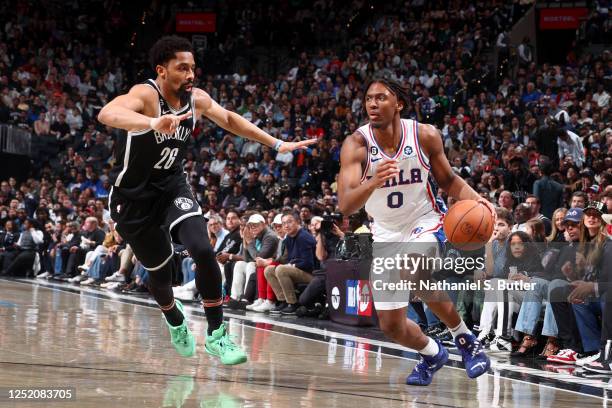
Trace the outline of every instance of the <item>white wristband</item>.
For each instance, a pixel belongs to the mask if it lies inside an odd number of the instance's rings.
[[[281,146],[282,146],[284,142],[281,140],[277,140],[273,148],[274,150],[278,151]]]

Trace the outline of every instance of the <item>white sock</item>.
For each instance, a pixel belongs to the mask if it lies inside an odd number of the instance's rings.
[[[438,354],[439,350],[439,346],[433,339],[428,337],[428,344],[422,349],[417,351],[421,354],[428,356],[434,356]]]
[[[461,322],[457,327],[453,328],[449,328],[450,331],[454,339],[455,338],[462,334],[471,334],[471,331],[468,329],[463,320],[461,320]]]

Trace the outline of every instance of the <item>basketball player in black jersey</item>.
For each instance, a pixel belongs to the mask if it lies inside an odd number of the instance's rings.
[[[195,64],[190,42],[178,36],[167,36],[156,42],[150,52],[151,62],[157,74],[156,79],[133,86],[128,93],[117,97],[107,104],[98,115],[98,120],[106,125],[128,131],[125,145],[118,149],[117,162],[118,170],[109,199],[110,210],[118,231],[131,246],[137,258],[149,272],[150,279],[149,290],[163,312],[170,331],[172,344],[181,355],[188,357],[195,353],[195,339],[188,326],[181,303],[174,299],[171,286],[173,241],[185,245],[196,264],[196,285],[202,296],[208,327],[205,349],[209,354],[219,357],[223,364],[238,364],[246,361],[246,354],[231,340],[223,323],[221,273],[207,235],[207,222],[187,182],[181,165],[197,118],[203,115],[228,131],[271,147],[281,152],[303,149],[317,140],[283,142],[266,133],[236,113],[225,110],[204,91],[193,87]]]

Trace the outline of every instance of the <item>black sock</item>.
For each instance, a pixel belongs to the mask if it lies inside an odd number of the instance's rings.
[[[175,327],[180,325],[182,324],[184,320],[184,316],[183,315],[176,305],[175,303],[172,308],[168,310],[163,310],[162,308],[162,313],[164,314],[167,321],[170,325]]]
[[[203,307],[204,309],[207,320],[208,325],[207,332],[208,335],[212,335],[212,332],[220,327],[223,322],[223,307],[220,305],[216,306]]]

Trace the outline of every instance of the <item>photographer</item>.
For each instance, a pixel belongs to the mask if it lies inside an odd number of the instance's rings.
[[[300,316],[318,316],[322,311],[323,307],[316,307],[316,303],[323,304],[326,290],[326,273],[325,260],[336,258],[336,249],[339,242],[343,239],[345,234],[340,230],[339,225],[342,221],[342,216],[339,214],[333,214],[322,217],[316,216],[311,219],[310,224],[311,230],[316,239],[315,255],[320,264],[320,269],[313,271],[313,278],[300,296],[299,300],[299,304],[303,306],[298,309],[297,314]]]

